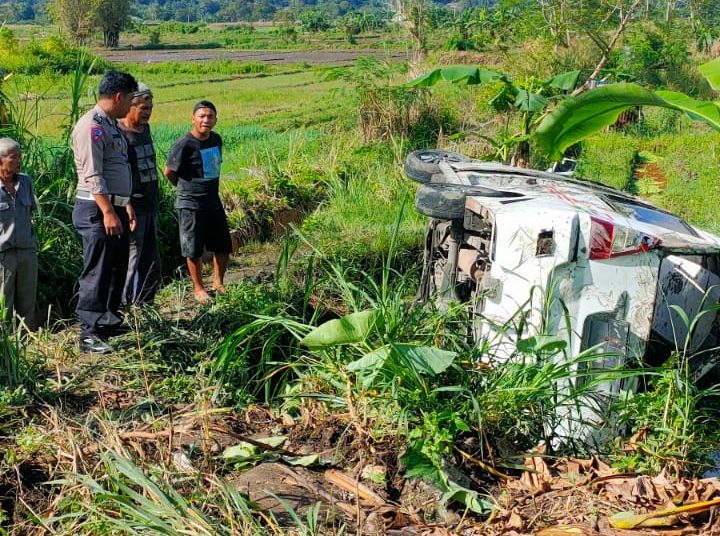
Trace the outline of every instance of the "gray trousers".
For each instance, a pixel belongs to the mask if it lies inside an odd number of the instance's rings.
[[[12,248],[0,253],[0,290],[5,302],[6,319],[11,318],[14,313],[23,318],[27,326],[33,330],[37,328],[36,299],[38,268],[37,253],[35,249],[20,249]]]
[[[157,234],[158,230],[158,212],[144,213],[136,212],[136,228],[130,235],[128,268],[123,295],[124,302],[128,304],[151,303],[159,287],[161,279],[160,254]]]

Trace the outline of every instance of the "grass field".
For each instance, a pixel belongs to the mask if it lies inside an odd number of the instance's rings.
[[[122,66],[152,88],[155,96],[154,125],[188,125],[193,104],[199,100],[206,99],[216,102],[219,109],[219,129],[250,123],[279,130],[326,122],[338,116],[343,104],[330,94],[339,83],[323,82],[323,69],[292,68],[274,69],[259,73],[243,73],[245,66],[241,64],[229,65],[223,63],[219,68],[196,67],[191,73],[175,72],[174,66],[170,65],[159,71],[151,67]],[[41,136],[58,136],[66,120],[70,105],[69,85],[70,75],[62,77],[16,77],[6,82],[4,88],[10,98],[16,101],[27,117],[26,126],[32,133]],[[93,94],[89,92],[80,103],[86,109],[94,104]],[[91,78],[89,89],[95,88],[99,80],[99,74]],[[337,106],[329,107],[325,104],[332,98]],[[219,71],[223,74],[212,74]]]

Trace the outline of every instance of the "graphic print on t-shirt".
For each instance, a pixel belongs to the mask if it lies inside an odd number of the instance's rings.
[[[212,147],[200,150],[203,167],[203,180],[211,180],[218,179],[220,175],[221,161],[221,157],[220,148],[217,146]]]

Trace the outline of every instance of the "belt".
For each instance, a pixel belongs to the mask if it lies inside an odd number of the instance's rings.
[[[108,195],[111,203],[116,206],[121,207],[128,205],[131,199],[129,196],[121,196],[113,194],[105,194]],[[81,190],[77,190],[76,195],[77,199],[86,200],[95,200],[94,195],[90,192]]]

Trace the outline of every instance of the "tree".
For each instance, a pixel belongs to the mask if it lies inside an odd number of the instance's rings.
[[[93,32],[96,25],[99,0],[50,0],[48,6],[48,10],[52,18],[67,35],[72,42],[78,45],[85,44]]]
[[[33,3],[28,0],[15,0],[11,2],[4,2],[0,4],[0,16],[4,19],[10,22],[27,21],[35,19],[35,9]]]
[[[587,26],[584,27],[586,33],[601,51],[601,57],[592,73],[588,78],[574,93],[578,94],[589,88],[595,81],[610,58],[610,55],[627,27],[628,24],[639,8],[642,0],[617,0],[610,14],[617,17],[617,25],[609,40],[605,39],[600,31],[591,29]]]
[[[356,36],[361,33],[363,26],[363,15],[359,12],[351,12],[342,17],[339,22],[339,26],[342,30],[348,43],[351,44],[356,44]]]
[[[327,31],[331,27],[330,23],[325,13],[322,9],[317,8],[313,9],[306,9],[301,12],[298,17],[298,21],[302,30],[305,32],[315,33]]]
[[[103,32],[103,38],[104,46],[108,48],[113,48],[118,47],[120,31],[124,29],[129,21],[132,0],[95,0],[98,2],[97,17],[97,22]]]
[[[407,30],[412,40],[414,49],[418,59],[423,57],[427,51],[427,36],[429,29],[430,20],[428,14],[429,3],[428,0],[394,0],[392,2],[396,17]]]

